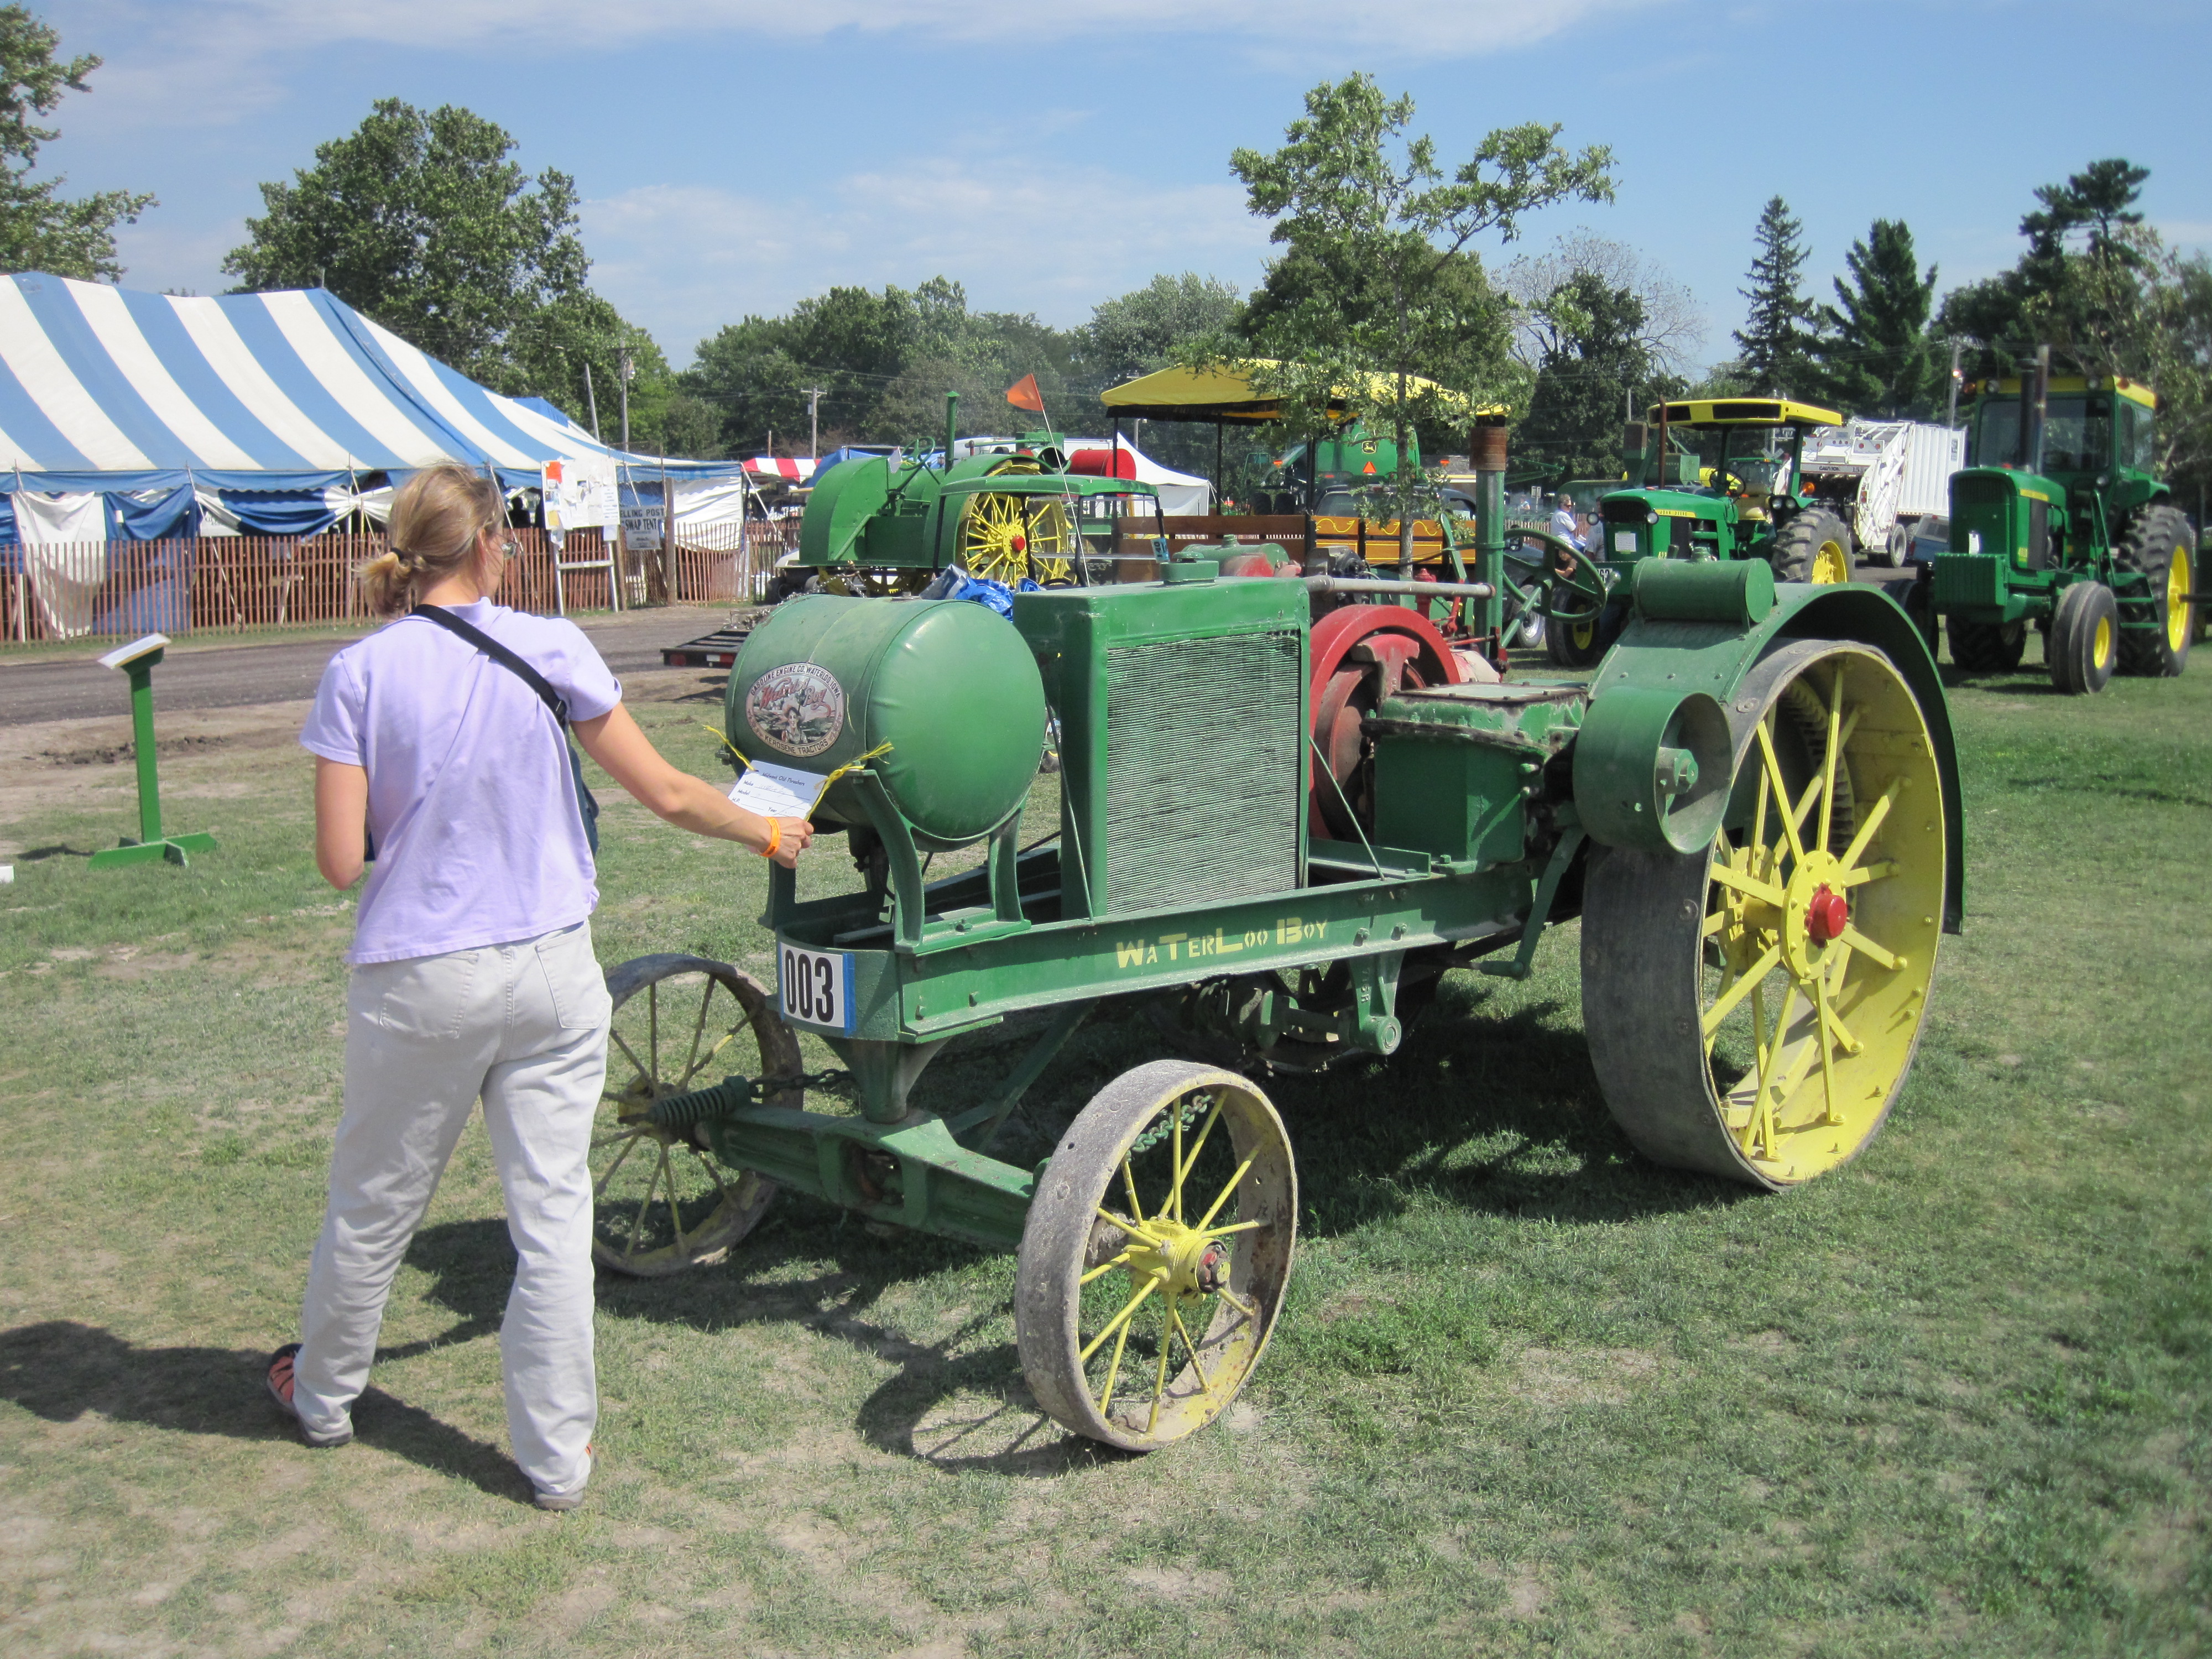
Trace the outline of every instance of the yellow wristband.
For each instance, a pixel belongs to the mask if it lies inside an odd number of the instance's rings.
[[[781,840],[781,819],[770,817],[771,835],[768,845],[761,850],[760,855],[764,858],[773,858],[780,848]]]

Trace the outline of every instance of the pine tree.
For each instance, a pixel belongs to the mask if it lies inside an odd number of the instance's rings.
[[[1802,240],[1802,223],[1790,214],[1784,198],[1778,195],[1765,204],[1754,236],[1759,250],[1747,274],[1753,287],[1738,291],[1750,304],[1745,328],[1732,336],[1741,350],[1741,369],[1755,386],[1772,396],[1786,395],[1811,379],[1808,325],[1812,314],[1812,304],[1800,289],[1799,276],[1809,252]]]
[[[1944,370],[1928,326],[1937,276],[1936,266],[1918,273],[1910,228],[1902,222],[1876,219],[1866,240],[1855,241],[1845,258],[1849,280],[1836,278],[1833,284],[1840,307],[1823,305],[1819,311],[1817,392],[1845,412],[1896,419],[1922,419],[1933,411]]]

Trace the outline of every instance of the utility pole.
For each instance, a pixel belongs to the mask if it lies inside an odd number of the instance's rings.
[[[805,389],[809,400],[810,445],[810,459],[818,459],[818,424],[817,413],[819,398],[825,394],[827,389],[817,387]]]
[[[583,365],[586,387],[588,410],[594,441],[603,443],[596,407],[595,395],[590,363],[587,360]]]
[[[1946,424],[1947,428],[1955,428],[1957,410],[1961,382],[1961,360],[1963,342],[1957,338],[1953,338],[1949,376],[1949,388]]]
[[[629,384],[635,374],[635,361],[631,348],[625,344],[617,350],[618,374],[621,387],[621,447],[627,453],[630,445],[629,394]]]

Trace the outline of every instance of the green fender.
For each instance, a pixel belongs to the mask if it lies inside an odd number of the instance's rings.
[[[864,557],[863,538],[870,524],[891,508],[895,498],[906,509],[934,507],[945,480],[941,473],[908,463],[902,465],[895,480],[887,457],[854,457],[822,472],[811,490],[802,517],[799,563],[810,567],[835,566]]]
[[[1690,851],[1712,834],[1711,778],[1725,788],[1729,760],[1714,750],[1711,715],[1728,708],[1749,669],[1780,643],[1805,639],[1845,640],[1879,649],[1894,664],[1917,700],[1931,739],[1942,782],[1947,830],[1946,932],[1959,933],[1963,915],[1965,846],[1955,741],[1943,684],[1924,638],[1899,606],[1874,585],[1776,584],[1764,562],[1650,560],[1637,566],[1630,623],[1591,678],[1591,700],[1573,755],[1576,805],[1586,830],[1602,844]]]

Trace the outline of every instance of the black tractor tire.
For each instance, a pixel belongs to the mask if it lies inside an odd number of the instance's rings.
[[[2164,504],[2149,506],[2136,514],[2112,553],[2118,572],[2138,574],[2148,577],[2148,594],[2136,593],[2119,600],[2118,671],[2124,675],[2170,678],[2184,672],[2197,629],[2186,596],[2196,591],[2192,534],[2187,519],[2178,508]]]
[[[1592,622],[1565,622],[1556,617],[1547,618],[1543,644],[1550,661],[1559,667],[1575,669],[1593,667],[1607,654],[1625,628],[1629,610],[1626,601],[1615,600],[1604,605]]]
[[[1917,580],[1910,588],[1903,603],[1903,608],[1925,643],[1932,661],[1939,656],[1940,648],[1937,619],[1934,611],[1931,584]]]
[[[2024,621],[2001,624],[1973,622],[1954,615],[1947,623],[1952,658],[1958,668],[1971,673],[2008,673],[2018,668],[2024,654],[2027,630]]]
[[[2051,679],[2057,690],[2069,696],[2100,692],[2110,680],[2118,660],[2118,607],[2112,591],[2100,583],[2086,580],[2071,584],[2061,592],[2055,607],[2045,648]]]
[[[1851,532],[1841,519],[1823,508],[1808,507],[1795,514],[1778,532],[1769,556],[1777,580],[1796,582],[1847,582],[1851,580]]]

